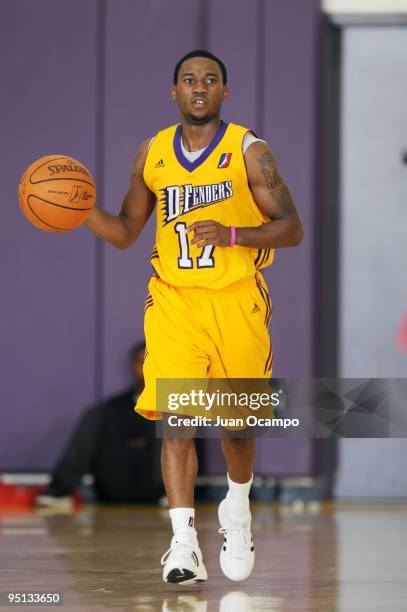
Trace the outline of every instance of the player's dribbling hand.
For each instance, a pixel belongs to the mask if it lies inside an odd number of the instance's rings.
[[[209,245],[226,247],[230,245],[231,233],[230,227],[221,224],[213,220],[206,220],[202,221],[198,221],[193,223],[186,228],[188,232],[194,231],[194,236],[190,244],[194,244],[198,247],[203,247]]]

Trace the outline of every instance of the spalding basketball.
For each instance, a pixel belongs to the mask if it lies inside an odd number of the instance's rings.
[[[21,179],[18,191],[20,206],[25,216],[33,225],[42,230],[50,232],[63,232],[73,230],[84,222],[89,215],[96,201],[96,190],[94,181],[90,173],[82,163],[70,157],[59,155],[50,155],[39,159],[28,167]]]

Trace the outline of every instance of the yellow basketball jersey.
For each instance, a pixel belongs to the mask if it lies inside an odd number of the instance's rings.
[[[269,220],[259,209],[249,188],[242,150],[242,142],[248,128],[222,121],[219,129],[212,142],[194,162],[189,162],[183,154],[181,146],[182,129],[179,124],[158,132],[150,147],[144,167],[144,181],[157,198],[156,215],[156,243],[152,255],[151,262],[159,277],[170,285],[189,287],[208,287],[214,289],[221,289],[241,280],[254,276],[257,270],[271,263],[274,255],[273,249],[258,249],[239,246],[229,247],[207,246],[203,248],[191,244],[193,233],[187,233],[186,228],[195,221],[214,220],[226,226],[247,227],[257,226]]]

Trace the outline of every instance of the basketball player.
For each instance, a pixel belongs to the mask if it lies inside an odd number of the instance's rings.
[[[247,128],[222,121],[220,115],[222,104],[228,97],[227,72],[223,63],[207,51],[196,50],[181,58],[175,68],[171,95],[179,108],[180,123],[158,132],[140,145],[133,161],[130,186],[118,216],[95,208],[86,223],[89,230],[120,249],[130,247],[138,237],[157,203],[156,243],[151,259],[154,270],[145,307],[145,331],[147,351],[144,367],[145,387],[134,409],[147,418],[157,419],[155,390],[156,378],[271,378],[272,357],[268,326],[271,313],[271,302],[260,269],[272,262],[274,249],[299,245],[303,236],[302,225],[289,191],[278,170],[275,159],[267,144]],[[170,548],[162,559],[164,582],[190,584],[208,579],[194,525],[194,487],[197,470],[197,458],[193,439],[164,437],[162,448],[162,474],[169,502],[173,534]],[[219,507],[220,532],[224,535],[220,555],[221,568],[228,578],[238,581],[246,579],[252,572],[255,557],[250,528],[249,490],[253,479],[254,439],[225,437],[222,441],[229,487],[227,495]]]

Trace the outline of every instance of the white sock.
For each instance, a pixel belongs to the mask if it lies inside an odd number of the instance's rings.
[[[174,508],[169,510],[170,517],[174,534],[178,532],[182,531],[187,538],[196,539],[197,535],[194,525],[195,525],[195,508]]]
[[[247,521],[250,517],[249,500],[249,493],[253,479],[253,475],[247,483],[236,483],[231,480],[228,473],[227,475],[228,484],[229,488],[226,497],[226,505],[227,515],[232,523],[242,523]]]

